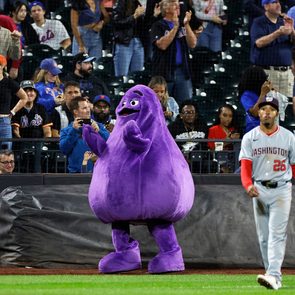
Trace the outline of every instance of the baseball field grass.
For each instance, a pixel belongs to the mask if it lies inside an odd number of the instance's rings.
[[[228,294],[269,294],[276,291],[266,289],[260,286],[256,282],[256,275],[210,275],[199,275],[195,274],[189,275],[169,275],[164,275],[4,275],[0,276],[0,295],[7,295],[85,295],[99,294],[102,295],[117,294],[140,295],[151,295],[155,294],[164,295],[177,295],[204,294],[209,295]],[[284,275],[283,289],[278,290],[279,294],[295,294],[295,275]]]

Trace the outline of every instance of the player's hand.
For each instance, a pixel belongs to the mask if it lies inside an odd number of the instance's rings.
[[[155,18],[159,16],[161,12],[160,4],[158,3],[156,3],[154,8],[154,12],[153,15]]]
[[[280,26],[279,31],[280,35],[290,35],[293,31],[293,29],[288,26],[284,25],[285,26]]]
[[[97,23],[95,25],[92,29],[96,32],[100,32],[102,29],[104,25],[104,21],[102,20]]]
[[[84,154],[83,163],[85,160],[86,163],[84,164],[87,164],[87,162],[90,158],[91,160],[91,158],[93,155],[94,154],[90,151],[86,151]]]
[[[236,132],[232,133],[230,135],[231,140],[232,139],[239,139],[240,137],[240,133]]]
[[[191,11],[187,11],[185,15],[183,23],[184,23],[184,26],[188,25],[191,19],[192,13]]]
[[[268,80],[264,82],[261,87],[261,94],[263,97],[273,89],[273,85],[272,85],[271,81]]]
[[[11,67],[9,71],[9,77],[12,79],[16,79],[18,76],[18,69],[16,68]]]
[[[87,53],[87,48],[83,45],[79,45],[79,53],[84,52],[82,53]]]
[[[93,129],[97,132],[99,132],[100,129],[97,123],[98,122],[96,122],[93,120],[91,120],[91,125]]]
[[[167,110],[163,112],[165,113],[164,114],[165,118],[171,118],[173,114],[171,111]]]
[[[219,17],[219,16],[215,15],[212,17],[212,22],[213,22],[217,24],[223,24],[224,21]]]
[[[58,105],[59,105],[64,102],[64,98],[63,94],[61,94],[57,95],[54,99],[54,100],[57,106]]]
[[[179,26],[179,20],[178,16],[177,11],[175,11],[173,16],[172,21],[173,23],[175,28],[177,29]]]
[[[115,124],[109,123],[105,125],[106,129],[111,133],[113,131],[114,125]]]
[[[289,28],[293,30],[294,26],[294,22],[293,18],[290,17],[286,15],[284,17],[284,26],[287,28]]]
[[[134,16],[135,19],[139,18],[141,16],[145,13],[145,7],[139,5],[136,9],[133,16]]]
[[[19,41],[22,35],[19,31],[15,30],[11,33],[11,35],[12,39],[17,41],[18,39]]]
[[[73,122],[73,125],[72,125],[74,129],[78,129],[77,130],[81,128],[82,126],[81,121],[82,123],[82,119],[80,118],[75,118]]]
[[[258,197],[259,195],[259,193],[257,189],[254,185],[250,185],[247,190],[247,195],[248,193],[249,197],[253,198],[254,197]]]

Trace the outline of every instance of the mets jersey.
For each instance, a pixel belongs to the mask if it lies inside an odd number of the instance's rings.
[[[46,19],[44,24],[40,27],[35,24],[37,23],[33,23],[32,26],[35,30],[38,35],[39,40],[41,44],[45,44],[51,47],[55,50],[57,50],[61,47],[60,43],[69,38],[71,38],[70,37],[66,29],[62,23],[58,20],[52,20]]]
[[[245,159],[252,161],[252,176],[255,181],[268,181],[268,180],[280,182],[290,181],[292,177],[292,170],[290,165],[295,163],[295,136],[288,130],[282,127],[278,126],[278,129],[270,135],[265,134],[258,126],[245,134],[242,140],[241,149],[239,157],[239,160]]]

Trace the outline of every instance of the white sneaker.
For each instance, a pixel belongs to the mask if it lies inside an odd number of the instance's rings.
[[[278,289],[282,288],[282,282],[281,281],[277,281],[277,283]]]
[[[275,277],[271,275],[258,275],[257,278],[257,282],[261,285],[269,289],[278,290],[281,286],[281,282],[277,282]]]

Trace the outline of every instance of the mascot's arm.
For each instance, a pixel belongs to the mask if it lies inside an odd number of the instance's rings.
[[[86,142],[87,144],[90,148],[97,156],[101,156],[107,145],[105,141],[101,136],[99,133],[98,133],[89,125],[84,124],[83,127],[83,138]]]
[[[128,148],[133,151],[137,153],[142,153],[148,151],[150,147],[151,142],[148,138],[143,138],[143,136],[140,129],[135,121],[132,120],[127,123],[123,132],[123,139]]]

